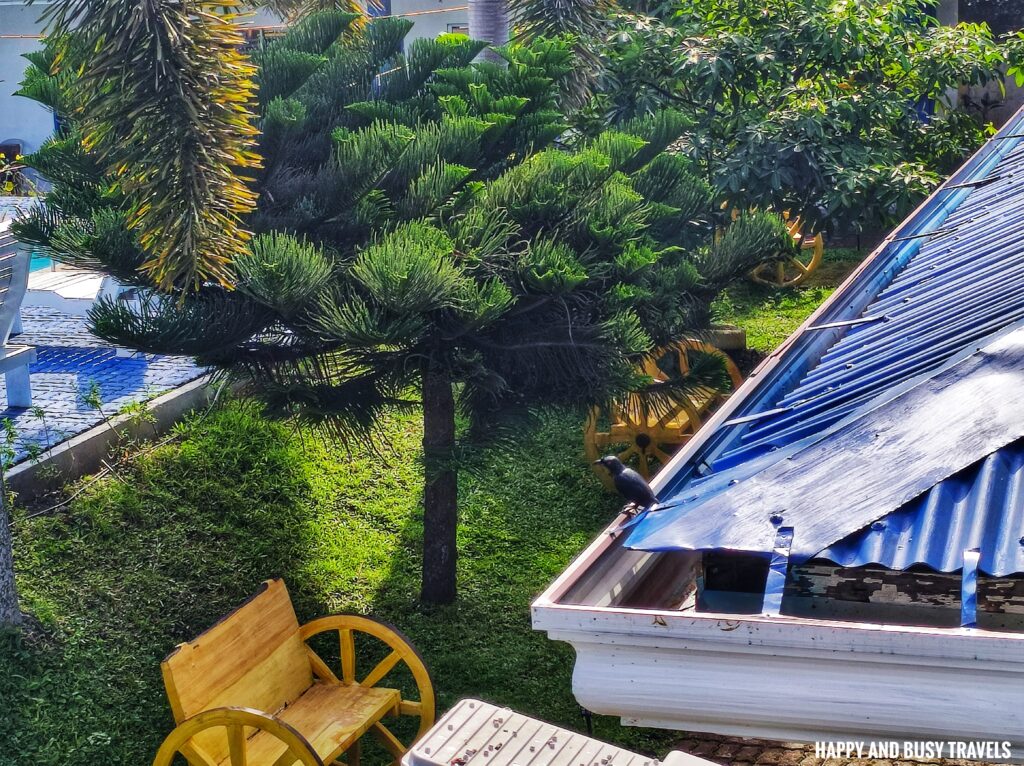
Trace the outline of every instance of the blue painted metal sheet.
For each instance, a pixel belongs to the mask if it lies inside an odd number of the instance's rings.
[[[977,548],[963,551],[963,574],[961,588],[961,627],[970,628],[977,628],[977,579],[980,557],[980,552]]]
[[[1018,326],[975,352],[872,403],[868,408],[809,440],[759,472],[675,508],[653,512],[631,529],[628,545],[648,550],[721,548],[757,552],[770,551],[779,524],[793,528],[792,560],[804,560],[904,505],[946,479],[1024,437],[1024,326]]]
[[[1024,124],[1022,111],[902,227],[901,231],[810,328],[791,340],[781,363],[768,374],[690,460],[678,467],[659,492],[669,509],[647,515],[630,529],[627,546],[648,549],[671,528],[705,530],[699,540],[688,533],[673,532],[679,547],[718,548],[739,543],[743,549],[772,550],[768,532],[740,531],[750,539],[736,540],[734,515],[717,496],[740,496],[744,484],[765,491],[758,508],[773,508],[771,495],[786,491],[767,482],[786,473],[777,466],[815,443],[837,438],[837,428],[866,417],[882,400],[891,399],[964,358],[1024,320],[1024,142],[1018,137]],[[961,568],[964,548],[980,547],[982,571],[998,575],[1024,571],[1020,542],[1024,512],[1010,500],[996,502],[992,483],[1016,481],[1016,446],[977,456],[973,465],[936,453],[922,464],[898,468],[915,473],[917,487],[935,477],[923,497],[906,498],[878,529],[862,530],[871,521],[849,515],[841,503],[826,503],[807,512],[834,536],[826,540],[794,523],[795,545],[805,556],[815,544],[819,555],[843,564],[876,563],[898,569],[921,563],[947,572]],[[861,477],[851,471],[884,469],[866,464],[824,477],[823,497],[845,497]],[[949,427],[948,414],[931,409],[935,434]],[[1002,447],[1015,439],[1014,428],[1008,425]]]
[[[990,575],[1000,577],[1024,571],[1024,453],[1024,442],[1018,442],[992,454],[979,463],[938,484],[916,500],[871,526],[828,547],[817,556],[845,567],[879,564],[895,570],[903,570],[918,565],[925,565],[937,571],[954,572],[960,568],[962,550],[978,548],[981,552],[979,569]]]

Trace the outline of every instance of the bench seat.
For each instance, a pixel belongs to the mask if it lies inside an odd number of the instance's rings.
[[[324,762],[329,764],[338,758],[377,722],[389,715],[397,715],[401,697],[396,689],[370,688],[315,683],[290,705],[277,713],[276,717],[301,732]],[[249,740],[248,753],[250,762],[257,764],[273,764],[287,748],[279,739],[266,732],[258,732]],[[221,762],[223,766],[230,766],[230,758]]]
[[[177,724],[156,755],[153,766],[173,766],[181,754],[193,766],[324,766],[344,755],[347,766],[359,766],[360,740],[366,733],[374,736],[398,763],[407,748],[388,727],[396,716],[419,719],[417,738],[434,722],[434,694],[428,671],[416,651],[394,627],[361,615],[332,615],[300,627],[284,582],[269,579],[252,598],[193,640],[179,645],[161,664],[169,701]],[[402,691],[384,684],[396,667],[401,675],[411,674],[415,691],[406,679],[407,692],[416,692],[414,698],[402,698]],[[333,634],[334,641],[323,641],[323,645],[337,647],[337,654],[318,655],[308,642],[323,634]],[[368,656],[385,656],[371,667],[357,649],[357,640],[374,650]]]

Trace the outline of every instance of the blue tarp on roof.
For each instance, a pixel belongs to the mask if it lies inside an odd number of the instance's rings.
[[[874,563],[900,570],[919,563],[944,572],[960,569],[965,548],[981,548],[981,570],[999,576],[1024,571],[1023,447],[1016,441],[1024,431],[1024,410],[1005,413],[998,424],[986,423],[997,444],[983,455],[954,449],[938,454],[921,453],[912,465],[886,464],[891,470],[915,475],[914,496],[908,491],[902,504],[878,506],[885,519],[865,528],[872,519],[848,512],[843,497],[870,507],[872,496],[857,496],[861,484],[884,486],[864,491],[885,494],[884,467],[863,459],[843,471],[843,440],[880,415],[879,404],[918,388],[908,402],[928,413],[928,430],[949,429],[955,413],[929,410],[929,391],[921,383],[940,377],[954,382],[963,369],[979,383],[992,380],[984,365],[961,365],[982,347],[1024,323],[1024,147],[1022,111],[899,229],[859,275],[838,292],[816,324],[790,340],[782,358],[690,460],[678,467],[658,493],[667,509],[650,513],[631,528],[626,546],[649,549],[738,547],[768,552],[763,531],[747,535],[752,515],[786,515],[791,509],[772,506],[776,492],[781,500],[794,481],[783,462],[809,454],[808,445],[832,457],[837,470],[826,476],[818,494],[836,501],[807,509],[801,518],[819,548],[804,551],[846,566]],[[1024,368],[1000,380],[1008,391],[1024,386]],[[984,408],[980,407],[954,426],[970,429]],[[800,521],[796,522],[794,546],[801,541]]]

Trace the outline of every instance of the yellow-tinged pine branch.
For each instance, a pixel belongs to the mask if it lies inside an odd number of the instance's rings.
[[[256,197],[243,170],[259,167],[261,160],[255,152],[255,68],[240,49],[244,41],[237,24],[241,2],[206,3],[195,0],[59,0],[46,10],[50,34],[63,34],[74,28],[94,52],[82,69],[84,144],[98,153],[132,205],[128,218],[149,258],[142,267],[162,289],[195,288],[204,283],[230,284],[230,264],[251,236],[242,224],[242,217],[255,207]]]

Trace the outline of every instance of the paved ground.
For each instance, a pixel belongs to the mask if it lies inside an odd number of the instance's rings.
[[[0,419],[10,419],[17,433],[17,460],[28,457],[33,450],[45,450],[102,422],[104,416],[116,415],[125,405],[149,399],[198,377],[203,372],[188,359],[151,355],[139,355],[133,358],[118,358],[114,348],[88,333],[85,319],[38,307],[22,307],[23,333],[12,338],[13,343],[32,345],[37,348],[38,360],[30,369],[34,403],[38,409],[24,410],[7,408],[6,390],[0,390]],[[102,413],[84,401],[94,384],[99,387]]]
[[[0,195],[0,222],[13,219],[16,214],[30,206],[34,200],[30,198]]]

